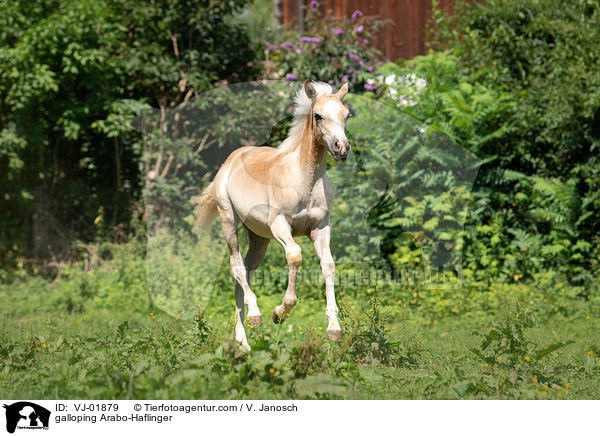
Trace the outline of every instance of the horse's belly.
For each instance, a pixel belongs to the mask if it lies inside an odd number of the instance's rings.
[[[247,205],[243,203],[239,205],[234,205],[237,214],[243,224],[249,229],[260,236],[271,239],[273,238],[269,223],[270,206],[267,204],[259,204]],[[326,209],[314,208],[310,210],[304,209],[292,214],[286,214],[291,230],[293,236],[310,235],[310,231],[318,227],[326,218],[328,213]]]
[[[268,238],[272,238],[272,234],[268,225],[269,217],[269,206],[267,201],[261,198],[257,201],[246,195],[230,193],[233,207],[238,217],[243,224],[252,231],[260,236]]]
[[[273,236],[268,224],[269,210],[269,206],[266,204],[257,204],[259,205],[254,205],[250,208],[235,209],[242,223],[249,229],[260,236],[271,239]]]

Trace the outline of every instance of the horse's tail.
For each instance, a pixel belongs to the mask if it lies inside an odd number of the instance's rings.
[[[216,217],[217,213],[217,208],[214,196],[214,180],[204,189],[200,197],[197,197],[195,201],[196,205],[195,211],[196,219],[195,230],[199,233],[208,227]]]

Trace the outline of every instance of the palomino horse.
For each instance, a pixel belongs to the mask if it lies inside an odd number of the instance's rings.
[[[301,249],[292,237],[304,235],[312,240],[319,259],[326,285],[326,315],[328,320],[327,335],[330,340],[341,340],[341,329],[337,317],[338,311],[334,291],[335,264],[330,251],[330,212],[333,202],[333,191],[326,173],[327,150],[338,161],[345,161],[351,148],[345,134],[345,123],[350,111],[341,102],[349,88],[346,82],[335,95],[329,84],[307,81],[296,95],[294,119],[288,136],[278,148],[246,146],[238,149],[230,155],[199,199],[197,213],[198,227],[205,227],[219,214],[224,236],[230,251],[231,272],[235,280],[236,312],[235,337],[242,347],[249,350],[243,322],[247,304],[249,322],[254,326],[261,326],[262,320],[256,297],[249,285],[253,274],[263,260],[270,240],[276,239],[284,248],[289,269],[288,286],[281,305],[276,306],[271,317],[275,323],[283,322],[297,302],[295,289],[297,272],[302,260]],[[249,240],[249,248],[244,261],[240,252],[237,233],[240,222],[246,227]]]

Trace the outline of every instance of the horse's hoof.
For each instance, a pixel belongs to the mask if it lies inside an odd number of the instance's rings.
[[[249,316],[249,322],[252,326],[257,327],[258,327],[262,325],[262,316],[260,315],[256,316]]]
[[[338,342],[342,340],[342,334],[341,330],[327,330],[327,337],[329,340],[336,341]]]
[[[239,344],[239,347],[236,348],[238,349],[234,349],[234,355],[237,359],[238,358],[242,356],[246,353],[250,351],[251,351],[251,347],[246,343],[247,344]]]
[[[272,319],[275,324],[280,324],[284,322],[285,318],[278,315],[276,311],[273,311],[272,315]]]

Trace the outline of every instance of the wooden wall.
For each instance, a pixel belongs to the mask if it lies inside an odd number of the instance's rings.
[[[425,33],[425,27],[430,15],[431,5],[431,0],[319,0],[319,8],[324,12],[330,11],[339,17],[350,17],[355,10],[359,9],[366,15],[373,15],[390,20],[390,24],[386,25],[379,33],[376,44],[387,59],[394,60],[400,58],[408,59],[420,54],[426,54]],[[307,9],[311,0],[281,0],[281,15],[283,23],[297,26],[302,13],[302,6]],[[454,0],[439,0],[440,5],[444,8],[449,8]]]

